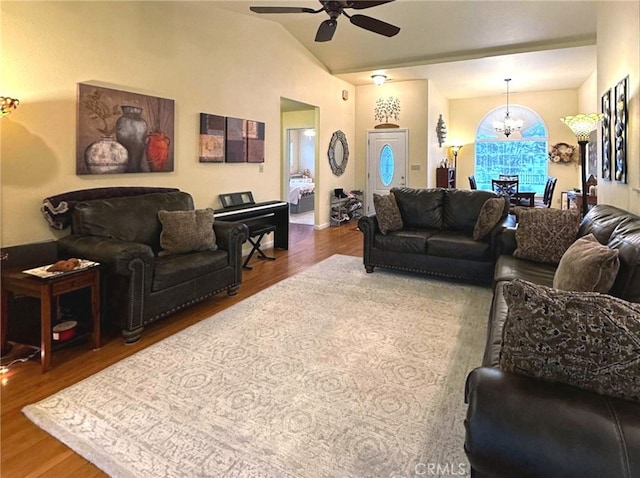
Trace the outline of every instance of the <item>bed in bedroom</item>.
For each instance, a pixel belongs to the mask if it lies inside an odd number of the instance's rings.
[[[315,184],[312,178],[305,176],[291,175],[290,180],[289,197],[290,209],[290,213],[297,214],[314,210]]]

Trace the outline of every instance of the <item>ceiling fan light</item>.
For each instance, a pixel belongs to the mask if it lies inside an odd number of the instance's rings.
[[[377,86],[381,86],[382,85],[386,82],[387,78],[387,76],[382,74],[375,74],[371,76],[371,77],[373,81]]]

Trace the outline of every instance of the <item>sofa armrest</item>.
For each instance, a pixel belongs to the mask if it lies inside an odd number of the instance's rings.
[[[59,257],[78,257],[106,264],[114,273],[127,276],[131,274],[131,262],[136,259],[142,262],[149,271],[153,270],[155,257],[151,248],[146,244],[122,241],[105,237],[70,235],[57,240]]]
[[[374,245],[374,238],[376,234],[380,232],[376,215],[375,212],[362,216],[358,221],[358,228],[363,234],[363,262],[365,267],[371,264],[371,251]]]
[[[465,424],[466,429],[465,450],[472,467],[481,476],[504,477],[539,477],[558,476],[567,477],[603,476],[640,477],[640,404],[633,402],[604,396],[567,385],[548,382],[503,371],[493,368],[481,367],[472,371],[467,378],[465,400],[469,404]]]
[[[248,235],[248,228],[246,224],[240,222],[228,221],[214,221],[213,225],[217,244],[219,249],[227,251],[229,264],[234,270],[234,283],[239,285],[242,281],[242,245],[247,241]]]
[[[216,242],[219,249],[224,250],[231,253],[235,247],[241,246],[247,240],[248,234],[248,228],[245,223],[230,221],[214,221],[213,227],[216,237]]]
[[[497,239],[495,253],[496,251],[496,258],[502,255],[512,255],[517,248],[516,235],[516,225],[511,222],[509,222],[503,229]]]

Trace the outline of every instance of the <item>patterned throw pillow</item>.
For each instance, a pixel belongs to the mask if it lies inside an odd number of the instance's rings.
[[[386,235],[388,231],[395,231],[403,229],[403,221],[398,207],[394,195],[391,193],[386,195],[373,194],[374,206],[379,228],[382,234]]]
[[[482,207],[476,222],[473,232],[473,239],[477,241],[483,239],[496,225],[505,214],[505,206],[506,200],[503,198],[490,198],[485,201]]]
[[[561,382],[605,395],[640,402],[640,355],[637,350],[640,339],[640,305],[607,295],[589,292],[569,292],[534,284],[517,279],[504,286],[504,295],[508,309],[503,331],[503,341],[499,364],[501,369],[553,382]]]
[[[563,210],[548,208],[520,208],[517,215],[518,223],[515,236],[518,249],[513,252],[513,257],[545,263],[558,264],[563,255],[576,238],[580,222],[579,210]]]
[[[614,283],[620,266],[619,251],[600,244],[592,233],[579,239],[569,247],[561,259],[554,276],[553,287],[564,290],[608,293]]]
[[[160,244],[163,250],[159,252],[159,255],[164,255],[182,253],[194,251],[215,250],[217,249],[216,237],[213,229],[214,217],[213,209],[209,208],[203,210],[183,211],[170,211],[162,210],[158,212],[158,217],[162,225],[162,231],[160,237]]]

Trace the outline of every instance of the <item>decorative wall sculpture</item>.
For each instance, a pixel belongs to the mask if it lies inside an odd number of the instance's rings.
[[[615,155],[615,181],[627,182],[626,154],[627,150],[627,125],[628,121],[627,116],[628,80],[628,75],[615,86],[615,120],[614,125]]]
[[[611,180],[611,90],[607,90],[601,97],[601,111],[604,116],[601,123],[602,141],[602,178],[605,180]]]
[[[440,113],[436,128],[437,137],[439,146],[441,148],[446,139],[447,133],[446,125],[441,114]]]
[[[374,126],[375,129],[388,128],[399,128],[399,124],[389,123],[390,118],[399,122],[400,106],[400,100],[396,97],[390,97],[386,98],[379,98],[376,102],[376,106],[374,112],[376,121],[384,122]]]
[[[174,100],[155,97],[79,83],[78,88],[77,123],[76,174],[102,174],[156,172],[169,172],[174,170]]]

